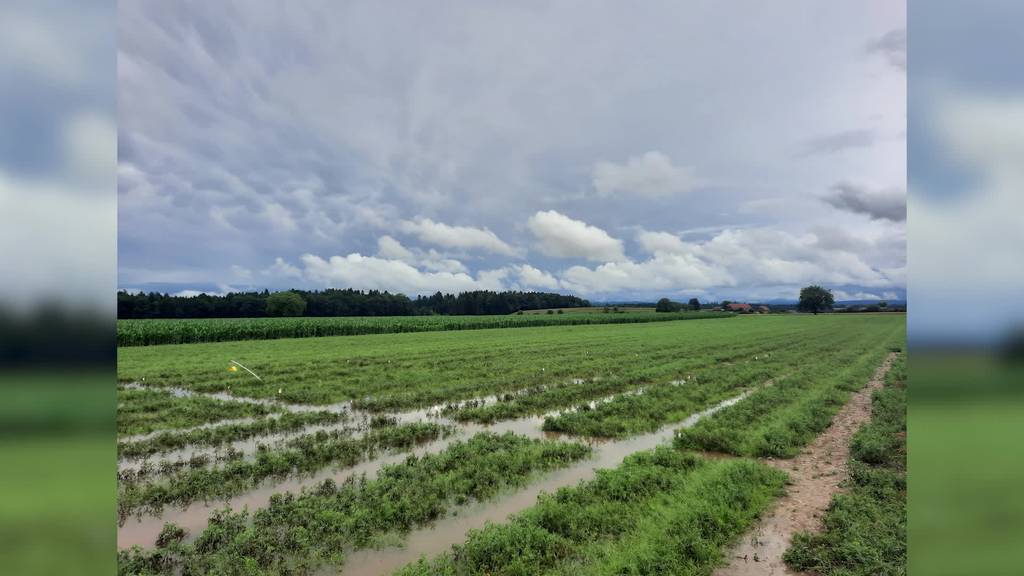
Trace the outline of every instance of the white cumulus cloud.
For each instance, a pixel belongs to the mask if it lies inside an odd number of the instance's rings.
[[[625,259],[622,241],[612,237],[602,229],[571,218],[553,210],[538,212],[529,218],[527,227],[537,240],[540,251],[549,256],[564,258],[582,258],[593,261],[620,261]]]
[[[624,164],[602,161],[594,165],[592,177],[594,187],[600,196],[608,196],[618,193],[648,196],[661,196],[689,191],[697,184],[691,167],[674,167],[669,157],[659,151],[649,151],[640,156],[632,157]]]
[[[454,293],[481,289],[498,290],[504,289],[502,281],[507,271],[481,271],[476,278],[464,272],[424,271],[406,262],[353,253],[346,256],[333,256],[327,259],[307,253],[301,257],[304,276],[311,282],[326,287],[341,287],[367,290],[372,289],[404,293],[408,295],[429,294],[439,291]]]
[[[402,221],[399,228],[402,232],[413,235],[423,242],[448,248],[468,250],[477,249],[508,256],[517,256],[517,251],[488,229],[463,226],[454,226],[434,221],[428,218],[417,218],[419,219]]]

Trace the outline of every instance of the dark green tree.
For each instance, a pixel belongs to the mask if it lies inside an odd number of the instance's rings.
[[[688,303],[689,309],[693,311],[699,311],[701,308],[701,304],[697,298],[691,298]]]
[[[672,302],[667,298],[662,298],[656,303],[655,312],[672,312],[676,310]]]
[[[302,296],[295,292],[287,291],[289,292],[277,292],[269,295],[267,299],[267,305],[266,309],[268,316],[302,316],[306,307],[306,301]]]
[[[803,312],[810,312],[816,315],[820,312],[824,311],[831,310],[834,304],[834,298],[832,292],[818,285],[811,285],[801,289],[799,298],[798,309]]]

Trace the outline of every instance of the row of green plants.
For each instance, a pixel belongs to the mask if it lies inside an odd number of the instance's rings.
[[[783,558],[793,570],[812,572],[824,576],[901,576],[907,573],[906,370],[905,356],[901,355],[888,374],[886,387],[875,392],[872,399],[872,420],[856,433],[851,443],[850,476],[843,493],[835,496],[824,518],[824,530],[819,533],[799,533]]]
[[[460,421],[491,422],[550,412],[555,409],[576,406],[586,409],[590,402],[613,396],[624,399],[640,387],[655,388],[686,377],[712,370],[728,372],[733,369],[732,363],[743,363],[756,356],[768,358],[769,351],[777,351],[794,343],[792,338],[769,337],[756,341],[750,341],[728,348],[700,347],[696,353],[680,354],[678,350],[670,347],[650,351],[640,362],[634,361],[627,370],[617,374],[613,373],[592,381],[572,381],[553,386],[536,387],[501,395],[491,404],[478,404],[471,402],[461,405],[454,404],[444,407],[442,413]],[[573,433],[588,434],[583,429]],[[555,428],[550,430],[569,431]]]
[[[119,485],[124,485],[143,482],[155,477],[165,477],[180,473],[186,469],[198,470],[207,468],[213,465],[224,464],[240,460],[246,456],[243,452],[232,447],[212,454],[194,454],[186,459],[163,459],[156,462],[145,460],[137,466],[119,468],[117,477]]]
[[[156,430],[186,428],[212,423],[222,420],[261,417],[280,412],[280,408],[251,403],[224,401],[212,398],[197,396],[181,397],[164,390],[122,388],[118,388],[117,427],[118,435],[139,435],[151,433]]]
[[[614,379],[628,380],[658,361],[700,358],[741,348],[756,350],[758,345],[789,335],[795,339],[846,332],[879,334],[899,321],[894,317],[781,315],[720,322],[675,322],[591,326],[584,330],[570,326],[509,330],[465,331],[381,335],[347,339],[329,338],[294,339],[122,348],[118,354],[118,379],[156,386],[177,386],[200,392],[226,392],[238,396],[273,398],[292,403],[323,404],[352,400],[357,408],[383,412],[422,407],[533,388],[558,386],[575,380]],[[229,361],[237,360],[260,375],[261,381],[242,371],[227,372]]]
[[[383,467],[373,480],[363,476],[340,483],[329,480],[302,492],[273,495],[269,506],[254,512],[222,510],[212,515],[207,528],[190,543],[184,530],[168,523],[153,549],[134,547],[118,553],[118,572],[122,575],[160,575],[251,574],[274,575],[310,574],[325,565],[343,564],[346,551],[371,546],[385,537],[399,535],[448,515],[460,505],[490,499],[508,488],[522,485],[538,473],[567,466],[587,456],[591,449],[581,444],[530,439],[510,434],[480,433],[465,441],[455,442],[442,452],[419,457],[411,456],[402,463]]]
[[[138,459],[191,447],[220,447],[232,442],[269,435],[297,431],[310,426],[335,424],[347,421],[351,415],[346,411],[316,411],[286,412],[277,417],[265,417],[249,423],[231,423],[213,427],[182,431],[164,431],[140,440],[119,442],[117,448],[119,459]]]
[[[416,332],[567,325],[612,324],[704,319],[731,317],[731,313],[706,311],[656,315],[647,313],[609,314],[596,313],[535,315],[525,314],[482,316],[440,316],[333,317],[235,318],[173,319],[147,319],[117,320],[117,345],[121,347],[231,341]]]
[[[119,485],[118,504],[119,518],[123,521],[133,514],[158,514],[168,505],[184,506],[200,500],[224,499],[250,490],[269,478],[282,478],[292,475],[313,473],[329,466],[348,467],[374,456],[378,451],[408,449],[419,443],[437,439],[455,432],[452,428],[435,423],[411,423],[403,425],[378,427],[359,437],[351,437],[349,430],[322,431],[297,437],[288,441],[278,450],[260,444],[254,460],[244,459],[232,460],[217,468],[186,468],[152,482],[133,481],[132,477],[123,478]]]
[[[492,524],[469,533],[466,542],[433,559],[424,558],[396,572],[397,576],[472,576],[679,574],[708,574],[721,561],[723,548],[742,534],[783,489],[785,473],[751,460],[708,460],[664,446],[629,456],[617,469],[598,471],[595,480],[539,497],[537,504],[502,524]]]
[[[678,447],[748,456],[787,458],[795,456],[802,447],[830,424],[833,417],[853,392],[864,387],[890,350],[902,347],[902,330],[877,341],[869,349],[856,346],[837,346],[822,363],[810,363],[785,376],[773,385],[756,391],[740,402],[698,422],[695,426],[677,431],[675,442]]]
[[[856,335],[840,333],[825,337],[817,335],[806,338],[783,338],[763,343],[756,356],[753,351],[740,348],[719,352],[709,367],[688,372],[684,378],[668,382],[661,381],[645,387],[641,393],[619,395],[593,406],[585,403],[573,410],[546,417],[543,426],[544,430],[587,436],[619,438],[654,431],[669,423],[678,422],[693,414],[739,394],[743,391],[763,385],[773,378],[792,370],[794,366],[809,362],[821,362],[825,348],[840,343],[844,345],[855,344]]]

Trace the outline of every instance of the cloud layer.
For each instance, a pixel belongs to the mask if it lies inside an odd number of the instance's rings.
[[[831,2],[811,24],[797,7],[733,6],[717,2],[651,3],[639,8],[612,3],[510,3],[483,9],[475,1],[456,1],[398,11],[374,2],[239,5],[230,3],[122,3],[118,17],[118,284],[125,289],[188,290],[346,286],[418,293],[492,287],[571,291],[587,297],[645,299],[667,292],[694,292],[710,298],[793,294],[801,281],[855,283],[847,292],[903,288],[898,279],[903,222],[896,208],[874,197],[830,191],[833,185],[867,174],[880,191],[901,188],[905,180],[905,141],[891,136],[905,130],[905,73],[877,56],[899,49],[888,33],[905,27],[905,7],[885,0]],[[83,174],[95,163],[80,142],[104,131],[99,124],[82,122],[68,141]],[[844,231],[845,235],[817,236],[820,228]],[[741,31],[734,26],[740,20],[760,23]]]
[[[899,189],[871,189],[864,186],[847,182],[841,182],[834,185],[824,198],[825,202],[838,209],[868,216],[873,219],[883,219],[898,222],[905,221],[907,216],[906,199],[906,191]]]

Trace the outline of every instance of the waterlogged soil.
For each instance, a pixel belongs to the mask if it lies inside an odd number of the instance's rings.
[[[524,488],[495,499],[463,508],[451,516],[446,517],[423,529],[413,531],[404,537],[402,545],[359,550],[348,553],[343,568],[325,568],[320,574],[340,574],[346,576],[365,576],[389,574],[401,567],[424,556],[435,556],[466,540],[469,530],[482,528],[487,522],[505,522],[510,516],[535,505],[540,493],[552,493],[563,487],[572,486],[594,479],[598,469],[615,468],[630,454],[651,449],[665,442],[671,442],[676,429],[693,426],[697,421],[744,399],[751,392],[746,392],[693,415],[683,421],[666,425],[654,433],[639,435],[623,440],[605,441],[594,446],[593,456],[574,465],[547,474]]]
[[[519,493],[510,494],[508,498],[464,510],[459,515],[442,521],[446,524],[413,533],[403,548],[353,553],[366,558],[346,563],[355,566],[364,562],[399,567],[407,561],[408,553],[413,561],[421,555],[438,553],[463,540],[469,527],[480,527],[487,520],[499,521],[514,513],[532,505],[540,491],[551,491],[594,477],[596,468],[616,467],[628,454],[651,448],[670,439],[680,423],[667,425],[656,432],[617,441],[595,438],[576,437],[541,430],[545,417],[559,412],[486,424],[452,422],[439,416],[439,406],[425,409],[389,415],[401,423],[428,420],[455,426],[456,433],[446,438],[421,444],[410,451],[382,453],[371,459],[343,469],[327,468],[315,474],[268,481],[258,488],[229,499],[194,503],[185,507],[168,507],[159,515],[130,516],[118,530],[118,549],[134,546],[152,547],[165,522],[171,522],[188,530],[190,539],[196,537],[207,524],[209,517],[214,510],[227,506],[234,510],[263,508],[268,505],[272,495],[284,492],[298,492],[330,478],[339,484],[350,477],[364,475],[373,479],[383,466],[403,462],[408,456],[438,453],[457,440],[462,440],[484,431],[500,434],[510,432],[530,438],[570,440],[589,443],[594,449],[594,457],[575,466],[560,470],[543,477]],[[742,400],[749,392],[720,403],[709,409],[691,416],[680,425],[691,426],[699,419]],[[353,411],[356,418],[363,416]]]
[[[855,393],[835,417],[831,425],[795,458],[781,460],[765,459],[764,462],[786,472],[790,479],[786,493],[769,513],[758,521],[724,557],[727,564],[714,572],[714,576],[753,576],[797,574],[789,569],[783,561],[783,555],[790,545],[793,535],[800,532],[816,532],[822,530],[822,519],[832,499],[848,476],[847,466],[851,440],[856,431],[871,418],[871,400],[873,392],[883,386],[885,376],[896,356],[893,352],[876,371],[867,386]]]

